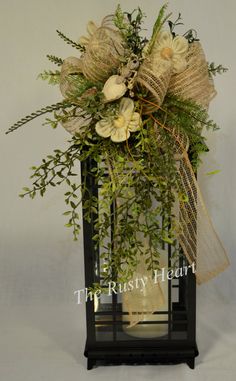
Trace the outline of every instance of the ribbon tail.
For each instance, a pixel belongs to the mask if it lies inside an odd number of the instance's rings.
[[[184,253],[190,264],[195,262],[196,266],[196,279],[198,284],[203,283],[213,278],[226,269],[230,263],[226,252],[220,239],[215,230],[207,209],[200,189],[197,182],[196,178],[186,151],[185,151],[179,167],[179,172],[182,186],[188,198],[188,202],[180,202],[179,218],[181,230],[179,237],[179,241]]]

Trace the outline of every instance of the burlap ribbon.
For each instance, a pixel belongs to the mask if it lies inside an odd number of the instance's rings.
[[[178,155],[180,161],[178,170],[182,186],[188,198],[188,202],[183,202],[179,204],[179,217],[180,231],[178,236],[180,244],[188,261],[196,263],[196,279],[199,284],[207,281],[217,275],[228,267],[229,260],[224,248],[217,234],[214,229],[206,207],[194,173],[187,152],[187,140],[175,130],[157,124],[155,129],[166,128],[173,137],[175,142],[174,150]],[[181,97],[183,99],[190,99],[203,106],[207,109],[210,102],[216,94],[213,82],[208,73],[208,65],[202,48],[200,42],[195,42],[190,45],[186,58],[188,64],[186,70],[179,74],[170,75],[169,71],[158,76],[150,58],[148,62],[148,69],[143,62],[137,77],[137,83],[146,88],[150,93],[146,96],[149,101],[144,112],[149,114],[158,109],[167,93]],[[158,87],[161,80],[163,84],[160,91]],[[164,91],[164,84],[166,87]]]
[[[177,166],[182,188],[188,198],[188,202],[176,202],[175,209],[175,213],[178,218],[179,222],[178,240],[187,259],[190,264],[195,263],[196,267],[196,279],[198,284],[208,281],[226,269],[229,265],[229,260],[226,252],[214,228],[207,210],[190,161],[187,152],[189,143],[187,138],[174,129],[168,128],[168,126],[160,126],[156,121],[155,124],[157,136],[160,128],[166,128],[173,137],[175,144],[173,148],[175,157],[178,162]],[[216,94],[213,82],[209,77],[207,64],[203,50],[199,42],[194,42],[190,46],[186,59],[188,64],[186,70],[179,74],[172,75],[170,69],[159,75],[150,57],[147,58],[141,66],[136,80],[138,85],[144,87],[148,90],[147,101],[144,105],[144,114],[152,114],[162,103],[166,94],[169,93],[185,99],[191,99],[207,109],[210,102]],[[150,316],[149,314],[161,309],[168,295],[164,295],[161,289],[164,285],[158,284],[151,287],[147,287],[145,295],[139,290],[128,292],[123,297],[125,309],[129,314],[129,328],[133,327],[137,324],[145,320],[145,316]],[[143,267],[143,274],[146,274],[150,279],[151,274],[146,272]],[[142,298],[147,298],[144,304]],[[160,319],[157,314],[156,319]]]
[[[64,60],[61,71],[60,88],[63,96],[67,97],[69,93],[74,90],[74,85],[70,78],[70,75],[81,73],[89,80],[94,83],[99,82],[105,82],[106,80],[114,71],[120,65],[121,59],[124,55],[124,49],[123,40],[120,32],[112,27],[112,16],[108,16],[103,19],[101,26],[96,29],[90,38],[85,51],[80,58],[73,57],[69,57]]]

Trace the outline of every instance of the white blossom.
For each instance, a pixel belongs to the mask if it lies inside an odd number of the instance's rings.
[[[105,118],[96,123],[96,127],[95,127],[97,134],[105,138],[110,137],[113,142],[122,142],[126,140],[130,137],[130,132],[134,132],[140,129],[141,123],[141,117],[139,113],[134,111],[134,102],[129,98],[123,97],[120,102],[120,106],[118,115],[117,115],[112,118]]]
[[[189,46],[186,38],[181,36],[177,36],[173,38],[172,34],[167,31],[161,31],[156,41],[153,48],[151,53],[154,58],[156,63],[161,70],[165,70],[171,68],[174,73],[180,73],[185,70],[187,66],[186,55]]]

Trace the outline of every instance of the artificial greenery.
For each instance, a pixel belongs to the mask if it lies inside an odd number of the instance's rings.
[[[53,55],[47,55],[47,57],[49,60],[50,61],[58,66],[61,66],[63,64],[63,60],[60,58]]]
[[[210,76],[216,76],[218,74],[222,74],[228,71],[228,68],[223,67],[221,64],[216,66],[214,62],[212,62],[208,65],[208,69]]]
[[[168,20],[168,24],[171,32],[174,37],[176,36],[176,34],[174,30],[177,26],[181,25],[185,25],[180,21],[182,20],[181,13],[179,13],[177,19],[173,22],[170,20]]]
[[[119,4],[115,13],[114,18],[114,23],[116,27],[120,30],[123,37],[130,52],[140,57],[143,49],[146,43],[147,43],[147,39],[142,37],[140,34],[143,30],[142,26],[145,16],[145,15],[140,8],[135,9],[132,13],[123,12]]]
[[[202,128],[216,129],[215,125],[208,117],[207,113],[204,109],[192,102],[182,101],[174,97],[167,97],[162,107],[158,112],[154,113],[153,118],[148,117],[144,118],[143,127],[132,139],[123,144],[113,143],[94,134],[94,126],[83,136],[77,135],[69,141],[69,147],[64,151],[57,149],[45,158],[39,166],[32,168],[33,187],[24,189],[21,197],[29,196],[33,198],[39,193],[42,197],[48,188],[58,186],[66,182],[68,189],[65,194],[65,201],[67,208],[64,214],[68,219],[65,226],[72,228],[74,239],[77,240],[80,230],[79,215],[78,211],[84,194],[92,191],[85,188],[85,182],[79,182],[79,173],[75,169],[77,161],[84,162],[88,157],[97,164],[91,173],[81,174],[85,176],[94,176],[96,180],[100,184],[99,217],[96,221],[94,240],[100,248],[101,256],[110,272],[103,271],[104,284],[113,278],[111,272],[115,268],[121,282],[127,280],[135,269],[137,262],[137,252],[143,253],[143,245],[141,240],[137,238],[137,231],[148,237],[149,246],[145,253],[146,262],[150,270],[158,269],[159,263],[159,250],[163,244],[167,243],[173,245],[173,256],[178,252],[178,246],[175,237],[175,232],[178,222],[172,214],[172,210],[176,192],[182,202],[185,196],[182,191],[173,151],[174,139],[167,130],[159,128],[156,140],[156,125],[155,120],[162,124],[167,115],[165,124],[172,128],[178,128],[189,137],[193,163],[196,170],[200,159],[199,154],[208,150],[205,140],[202,135]],[[92,194],[83,206],[85,220],[90,221],[92,213],[96,213],[98,201]],[[111,205],[118,199],[126,200],[114,211],[115,215],[111,215]],[[107,243],[108,232],[114,220],[118,223],[114,225],[113,240]],[[105,170],[101,162],[105,162],[110,176],[105,176]],[[145,215],[145,221],[140,221],[140,214]],[[176,113],[176,108],[180,109],[182,113]],[[172,220],[171,229],[169,225],[170,216]],[[160,134],[162,143],[160,147],[159,143]],[[153,207],[154,199],[158,206]],[[114,243],[117,248],[114,252]],[[129,265],[124,267],[125,263]]]
[[[57,33],[64,41],[65,42],[75,48],[81,51],[82,52],[86,51],[85,50],[83,46],[82,45],[75,42],[69,38],[64,34],[61,31],[57,30],[56,31]]]
[[[165,22],[166,22],[171,15],[171,13],[167,15],[165,13],[167,8],[167,4],[163,5],[159,12],[157,19],[154,25],[151,38],[148,46],[148,50],[147,53],[150,53],[156,40],[157,36]]]
[[[36,118],[45,114],[54,112],[56,110],[62,110],[66,108],[71,107],[71,104],[67,102],[58,102],[58,103],[48,106],[42,108],[24,117],[12,125],[6,132],[6,134],[8,134],[16,130],[22,126]]]
[[[49,84],[56,85],[60,83],[60,71],[58,70],[54,71],[54,72],[50,70],[49,71],[45,70],[37,76],[39,77],[37,78],[48,81]]]

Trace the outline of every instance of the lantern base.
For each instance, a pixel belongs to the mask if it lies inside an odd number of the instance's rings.
[[[199,355],[198,349],[196,343],[195,346],[187,348],[182,348],[177,346],[174,348],[147,347],[137,348],[127,348],[127,346],[123,347],[115,348],[98,348],[88,349],[86,344],[86,346],[84,354],[87,359],[87,369],[89,370],[96,366],[103,365],[143,365],[147,364],[154,365],[172,365],[176,364],[185,363],[193,370],[195,366],[195,357]]]

